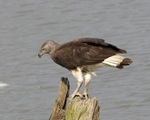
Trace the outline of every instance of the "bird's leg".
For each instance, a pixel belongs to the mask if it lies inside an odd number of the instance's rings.
[[[72,71],[73,76],[77,79],[78,83],[77,81],[77,87],[73,93],[70,98],[70,101],[72,99],[77,95],[79,95],[82,99],[82,96],[79,92],[79,90],[83,82],[83,77],[82,72],[80,68],[76,68],[78,69],[75,71],[76,70]]]
[[[78,82],[77,85],[77,87],[71,96],[70,99],[72,99],[77,95],[81,97],[82,99],[82,96],[79,92],[79,90],[82,84],[82,82]]]
[[[91,78],[91,74],[88,73],[84,75],[85,81],[85,85],[83,94],[87,100],[88,96],[88,91],[89,85]]]

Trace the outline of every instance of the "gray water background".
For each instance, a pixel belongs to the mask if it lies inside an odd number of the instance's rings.
[[[76,86],[76,81],[67,70],[57,65],[51,60],[50,61],[49,56],[45,56],[40,60],[37,55],[41,45],[45,40],[50,39],[54,40],[59,43],[64,43],[77,38],[84,37],[96,37],[105,39],[108,42],[116,45],[121,48],[125,49],[129,52],[126,56],[133,59],[134,63],[130,66],[122,70],[111,68],[101,68],[98,72],[98,77],[92,79],[89,92],[91,97],[96,96],[100,103],[101,109],[101,120],[150,120],[150,42],[150,0],[83,0],[85,1],[77,0],[1,0],[0,3],[0,120],[48,120],[52,106],[58,94],[58,89],[59,81],[62,76],[69,78],[71,86],[71,94]]]

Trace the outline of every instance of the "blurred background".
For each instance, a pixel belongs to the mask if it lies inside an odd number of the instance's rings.
[[[69,71],[57,65],[50,59],[48,55],[39,60],[37,55],[42,44],[45,40],[51,39],[61,44],[80,37],[92,37],[103,38],[108,42],[128,51],[127,56],[134,61],[132,65],[122,70],[111,68],[102,68],[97,72],[98,76],[92,79],[89,92],[91,97],[96,96],[100,103],[101,109],[101,120],[149,120],[150,116],[150,83],[149,79],[150,67],[150,0],[106,0],[57,0],[1,0],[0,3],[0,120],[48,120],[54,102],[58,94],[58,87],[61,76],[68,77],[70,81],[71,89],[70,93],[72,93],[76,86],[76,81],[70,73]]]

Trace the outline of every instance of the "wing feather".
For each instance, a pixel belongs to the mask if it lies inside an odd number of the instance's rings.
[[[75,69],[80,66],[96,64],[96,63],[100,63],[106,59],[107,58],[111,56],[121,52],[125,53],[127,51],[117,48],[116,46],[106,43],[105,42],[103,39],[93,38],[80,38],[82,39],[75,40],[62,45],[56,50],[54,52],[51,56],[54,61],[58,64],[70,70],[71,69]]]

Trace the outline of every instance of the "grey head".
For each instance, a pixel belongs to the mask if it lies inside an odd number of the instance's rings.
[[[40,50],[38,54],[39,59],[40,58],[45,54],[49,54],[49,55],[60,45],[55,42],[51,40],[46,40],[48,41],[45,41],[42,45]]]

